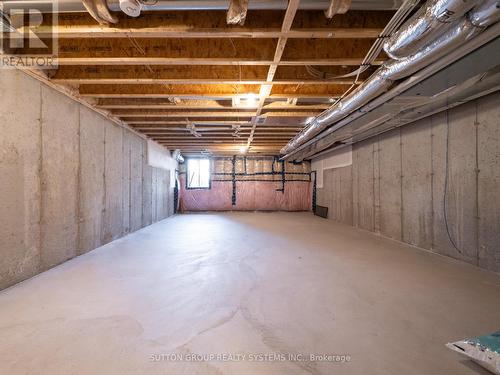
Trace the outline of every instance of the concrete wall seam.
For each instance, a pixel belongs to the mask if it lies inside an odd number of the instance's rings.
[[[152,180],[147,183],[143,182],[145,140],[127,129],[121,127],[65,95],[18,71],[0,71],[0,83],[9,93],[0,103],[0,174],[6,178],[0,179],[0,290],[35,275],[76,256],[83,254],[119,237],[153,223],[152,217],[143,221],[144,193],[152,190]],[[154,218],[159,220],[169,216],[173,189],[168,178],[169,171],[163,171],[166,175],[163,179],[155,179],[155,191],[163,195],[156,200],[162,207],[155,208],[161,215]],[[151,171],[157,173],[158,168],[150,167]],[[19,103],[31,103],[24,107]]]
[[[352,200],[351,212],[353,219],[351,225],[493,271],[500,272],[500,129],[500,93],[497,92],[387,132],[355,144],[353,148],[353,166],[325,170],[323,188],[317,188],[317,204],[329,206],[329,219],[344,222],[339,202]],[[342,188],[337,187],[337,176],[347,168],[350,173],[352,199],[342,193]]]

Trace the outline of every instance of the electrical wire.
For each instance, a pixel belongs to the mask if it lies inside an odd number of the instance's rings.
[[[371,67],[373,62],[379,55],[383,48],[383,44],[385,39],[391,36],[394,31],[398,28],[419,3],[419,0],[407,0],[401,6],[376,39],[365,56],[358,69],[349,73],[341,75],[336,75],[322,71],[310,65],[305,66],[308,73],[315,78],[329,80],[356,76],[355,82],[359,81],[359,76],[370,67]]]
[[[445,176],[444,187],[443,204],[443,208],[444,212],[443,213],[444,219],[447,235],[451,243],[458,253],[463,254],[462,250],[460,250],[455,241],[450,231],[448,219],[448,205],[447,205],[449,172],[449,126],[448,111],[446,111],[446,135],[445,158]]]
[[[351,85],[332,105],[333,106],[354,90],[358,84],[360,76],[363,73],[372,66],[373,61],[379,56],[383,48],[384,40],[390,36],[406,19],[414,10],[421,0],[406,0],[399,8],[383,30],[376,39],[364,58],[358,69],[349,73],[341,75],[334,75],[320,70],[312,66],[306,66],[306,69],[309,74],[315,78],[320,79],[331,80],[355,76],[354,82]]]

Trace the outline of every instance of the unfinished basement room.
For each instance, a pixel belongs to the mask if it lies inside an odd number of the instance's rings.
[[[0,375],[500,375],[500,0],[0,0]]]

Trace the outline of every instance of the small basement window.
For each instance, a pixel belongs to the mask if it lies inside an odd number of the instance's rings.
[[[205,158],[192,158],[187,160],[187,188],[195,189],[204,188],[210,188],[210,163],[209,159]]]

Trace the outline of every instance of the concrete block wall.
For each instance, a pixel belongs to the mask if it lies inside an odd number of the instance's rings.
[[[0,102],[0,290],[37,274],[67,260],[171,215],[173,211],[173,185],[170,180],[172,171],[149,166],[147,160],[147,141],[132,132],[116,125],[97,113],[18,71],[2,70],[0,74],[1,97]]]
[[[496,93],[445,111],[353,145],[352,166],[323,170],[323,188],[317,190],[317,203],[329,207],[329,218],[336,220],[447,256],[471,263],[485,269],[500,272],[500,93]]]

